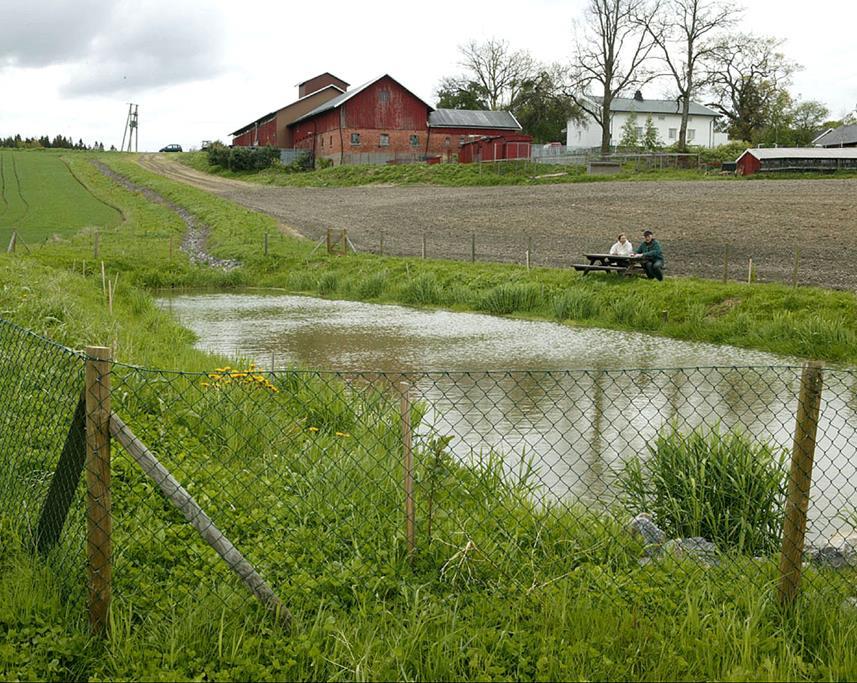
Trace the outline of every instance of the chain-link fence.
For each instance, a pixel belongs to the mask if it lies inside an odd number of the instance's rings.
[[[306,590],[347,601],[353,581],[376,587],[379,598],[402,576],[530,590],[562,579],[583,565],[596,566],[615,581],[692,582],[702,575],[726,583],[740,577],[768,590],[795,582],[801,566],[803,587],[851,595],[857,587],[857,374],[853,370],[774,367],[549,371],[385,373],[262,371],[253,366],[217,368],[208,373],[173,372],[88,359],[4,323],[0,327],[0,390],[5,407],[0,442],[2,453],[3,525],[35,548],[46,546],[39,530],[42,510],[69,509],[62,535],[47,555],[56,569],[81,585],[84,507],[90,507],[90,587],[93,559],[108,559],[114,593],[146,610],[214,595],[232,605],[250,601],[252,592],[270,605]],[[112,497],[112,549],[97,550],[110,525],[97,515],[105,495],[84,505],[80,486],[67,505],[49,494],[58,462],[81,436],[71,428],[83,386],[86,361],[90,459],[100,449],[93,441],[112,410],[112,475],[86,473]]]

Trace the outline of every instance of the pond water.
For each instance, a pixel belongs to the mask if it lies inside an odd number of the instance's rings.
[[[759,440],[790,450],[800,378],[800,360],[762,352],[597,329],[576,328],[549,322],[517,320],[478,314],[435,311],[252,291],[237,293],[184,294],[160,298],[158,303],[199,336],[197,347],[235,358],[250,359],[265,369],[295,367],[336,371],[352,378],[363,373],[376,379],[384,373],[406,373],[414,395],[429,406],[421,436],[429,432],[452,435],[450,447],[461,460],[479,460],[491,451],[502,455],[511,473],[529,461],[548,495],[577,497],[602,502],[613,499],[615,477],[627,457],[647,453],[647,445],[661,428],[673,421],[684,431],[702,425],[740,428]],[[853,528],[840,515],[857,501],[857,431],[857,375],[849,370],[826,371],[808,534],[812,539]]]

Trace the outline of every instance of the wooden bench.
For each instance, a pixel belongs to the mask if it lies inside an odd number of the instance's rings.
[[[627,273],[629,269],[623,266],[592,265],[583,264],[574,264],[573,266],[575,270],[584,272],[586,274],[591,271],[604,272],[608,272]]]
[[[590,272],[606,272],[627,275],[646,275],[641,263],[647,260],[645,256],[638,255],[628,256],[622,256],[607,254],[583,254],[588,260],[590,264],[573,264],[574,269],[586,275]]]

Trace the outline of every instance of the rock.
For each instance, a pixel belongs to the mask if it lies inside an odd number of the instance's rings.
[[[626,528],[631,535],[642,540],[645,547],[644,554],[650,558],[661,554],[663,544],[666,540],[666,534],[653,522],[651,513],[641,513],[636,516],[627,524]]]
[[[707,566],[715,566],[719,564],[719,552],[715,544],[701,537],[692,537],[688,538],[674,539],[667,542],[663,549],[665,553],[679,559],[691,559],[699,562]]]
[[[824,547],[816,548],[810,559],[819,566],[836,569],[841,569],[849,567],[857,567],[857,534],[852,534],[847,536],[840,536],[832,537]]]

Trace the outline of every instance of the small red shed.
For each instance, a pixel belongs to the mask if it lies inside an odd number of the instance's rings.
[[[497,135],[483,136],[465,140],[460,145],[458,161],[462,163],[466,163],[515,159],[529,159],[531,154],[531,146],[532,140],[531,136],[520,134]]]

